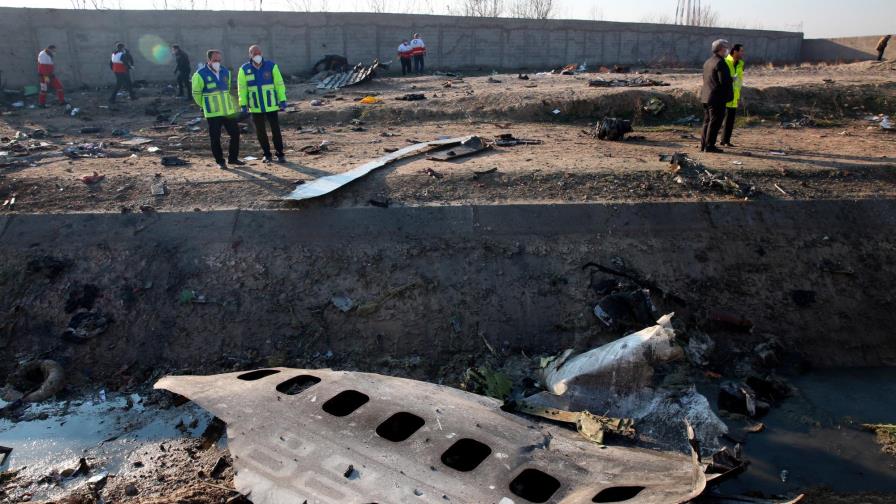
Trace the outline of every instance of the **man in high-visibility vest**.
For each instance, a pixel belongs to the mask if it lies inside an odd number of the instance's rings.
[[[54,53],[56,49],[56,45],[50,45],[38,54],[38,65],[39,85],[38,106],[42,108],[46,108],[46,99],[49,88],[55,89],[58,102],[61,106],[65,104],[63,85],[55,75]]]
[[[425,44],[419,33],[415,33],[410,43],[412,58],[413,56],[414,72],[422,74],[424,70],[424,59],[426,52]]]
[[[109,103],[115,103],[118,92],[122,89],[126,89],[131,100],[135,100],[136,96],[133,90],[133,84],[130,75],[130,69],[134,67],[133,59],[130,53],[126,49],[124,43],[118,43],[114,52],[112,53],[109,65],[116,78],[116,84],[112,94],[109,99]]]
[[[192,77],[192,93],[194,101],[200,106],[208,123],[211,148],[216,162],[221,169],[227,169],[227,162],[234,165],[245,165],[239,158],[239,150],[240,128],[236,120],[236,109],[231,92],[231,75],[228,69],[221,65],[222,56],[220,50],[212,49],[207,52],[207,64],[201,68]],[[225,163],[221,142],[221,131],[222,127],[226,130],[230,138],[227,161]]]
[[[263,163],[272,163],[272,153],[266,130],[266,123],[270,124],[272,138],[278,162],[285,162],[283,142],[279,123],[278,112],[286,109],[286,89],[282,75],[277,64],[270,60],[264,58],[260,46],[252,45],[249,49],[250,60],[239,69],[237,80],[238,85],[239,103],[243,112],[250,112],[255,126],[258,140],[263,152]]]
[[[724,127],[721,145],[731,147],[735,147],[731,143],[731,138],[734,127],[736,114],[743,84],[744,71],[745,61],[744,63],[745,52],[742,44],[734,44],[729,54],[725,60],[732,76],[733,82],[733,100],[726,104],[726,110]]]

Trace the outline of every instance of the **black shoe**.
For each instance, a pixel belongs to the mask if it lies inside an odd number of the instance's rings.
[[[736,147],[732,144],[733,143],[728,142],[724,142],[720,145],[732,148]]]
[[[227,170],[228,169],[227,164],[223,161],[217,162],[217,163],[220,169],[225,170]]]
[[[707,146],[704,150],[704,152],[709,153],[723,153],[724,151],[714,146]]]
[[[239,159],[232,159],[227,161],[233,165],[241,166],[246,164],[245,162]]]
[[[277,156],[277,162],[280,163],[286,163],[286,159],[284,155],[280,154],[278,155]]]
[[[262,161],[265,164],[272,163],[272,157],[269,155],[264,155]]]

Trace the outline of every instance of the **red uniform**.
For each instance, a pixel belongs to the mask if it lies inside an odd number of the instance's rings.
[[[58,101],[61,105],[65,103],[63,86],[54,73],[54,64],[52,54],[44,50],[39,53],[38,60],[38,69],[40,89],[38,100],[39,105],[45,105],[47,93],[50,88],[55,89]]]

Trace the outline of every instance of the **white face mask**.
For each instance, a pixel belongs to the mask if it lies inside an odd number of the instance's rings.
[[[211,65],[212,69],[217,72],[218,71],[219,71],[221,66],[220,62],[212,62]]]
[[[252,59],[256,64],[260,64],[261,63],[263,59],[261,55],[256,55],[252,57]]]

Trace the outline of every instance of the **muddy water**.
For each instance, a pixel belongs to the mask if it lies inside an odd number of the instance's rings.
[[[763,433],[749,434],[743,447],[745,456],[752,462],[747,471],[736,479],[722,484],[721,491],[736,493],[756,490],[771,494],[785,494],[803,491],[809,487],[826,486],[837,492],[873,491],[878,492],[896,492],[896,458],[881,452],[873,434],[861,429],[861,423],[896,423],[896,368],[851,368],[826,370],[790,378],[791,383],[799,389],[799,394],[774,407],[762,421],[768,426]]]
[[[3,470],[19,471],[24,480],[33,481],[70,469],[77,469],[80,458],[84,457],[92,469],[87,476],[62,479],[60,484],[42,484],[32,488],[36,499],[55,498],[86,483],[87,479],[105,472],[115,476],[125,476],[132,468],[138,451],[187,436],[197,436],[204,430],[211,418],[209,414],[191,403],[179,408],[160,409],[154,406],[143,407],[141,397],[137,395],[114,395],[98,392],[90,396],[73,401],[54,402],[31,405],[24,416],[32,419],[16,422],[5,419],[0,420],[0,445],[14,448],[13,452],[3,466]],[[143,456],[140,463],[151,464],[151,460]]]

